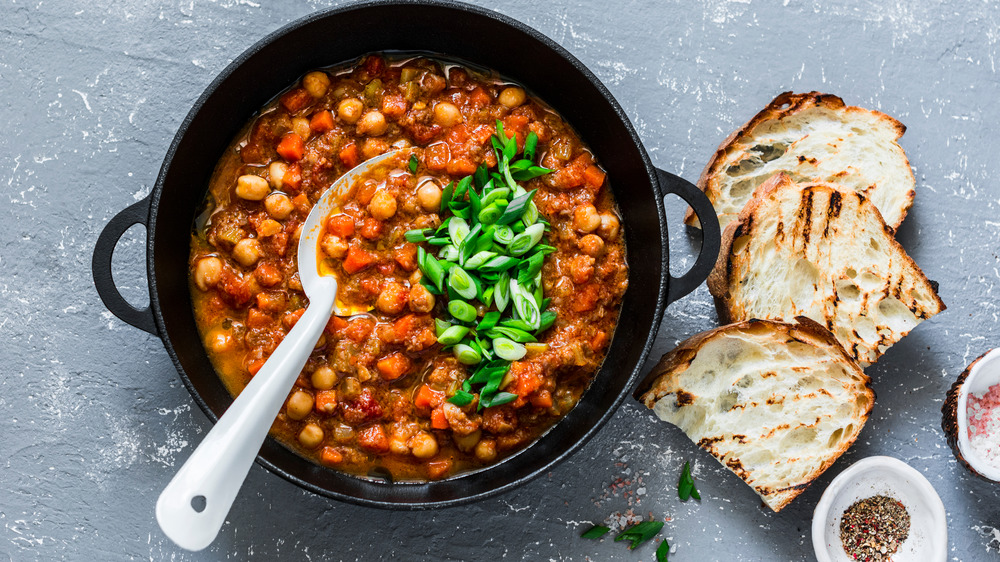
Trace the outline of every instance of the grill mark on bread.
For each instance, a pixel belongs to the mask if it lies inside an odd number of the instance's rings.
[[[691,394],[682,390],[677,390],[675,394],[675,398],[677,406],[683,406],[693,404],[695,397]]]
[[[810,239],[812,215],[812,209],[813,193],[812,189],[804,189],[802,192],[802,203],[800,206],[800,215],[803,219],[802,238],[804,247],[808,246]]]

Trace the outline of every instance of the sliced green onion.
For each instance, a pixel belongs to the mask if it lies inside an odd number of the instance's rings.
[[[418,166],[418,162],[417,158],[415,154],[411,154],[409,159],[408,166],[411,174],[415,174],[417,170]]]
[[[455,185],[454,182],[450,182],[442,189],[441,204],[440,209],[442,215],[448,209],[448,205],[452,200],[454,193],[454,189]]]
[[[477,269],[482,266],[488,261],[497,256],[496,252],[482,251],[475,254],[466,262],[465,267],[469,269]]]
[[[487,167],[484,165],[480,165],[475,172],[474,175],[475,184],[481,189],[484,187],[489,180],[489,173]]]
[[[449,244],[449,245],[442,247],[438,255],[439,258],[445,260],[452,262],[459,260],[459,251],[457,247],[453,245]]]
[[[506,225],[514,222],[522,217],[532,200],[537,190],[532,190],[511,200],[501,217],[497,220],[497,224]]]
[[[509,327],[497,326],[490,330],[486,333],[487,337],[494,338],[498,338],[503,337],[519,343],[532,343],[538,340],[531,334],[524,330]]]
[[[665,538],[656,549],[655,554],[657,562],[668,562],[668,558],[670,550],[670,546],[667,540]]]
[[[522,222],[526,225],[530,225],[534,224],[538,222],[539,216],[538,210],[536,205],[533,201],[530,202],[521,218]]]
[[[514,258],[507,256],[497,256],[482,265],[479,269],[479,271],[488,273],[493,272],[493,273],[507,270],[521,261],[516,258]]]
[[[472,176],[467,176],[459,181],[454,190],[453,198],[459,201],[463,200],[466,194],[469,189],[472,182]]]
[[[449,272],[448,281],[449,287],[455,291],[459,295],[466,299],[471,300],[477,296],[477,287],[472,277],[463,269],[459,266],[453,266]]]
[[[492,407],[502,405],[513,401],[517,399],[518,395],[506,392],[497,392],[491,396],[493,397],[488,397],[488,404],[483,404],[483,407]]]
[[[469,224],[463,218],[456,216],[450,220],[448,228],[450,238],[452,243],[456,245],[460,245],[470,232]]]
[[[615,542],[626,540],[630,541],[629,549],[633,550],[641,544],[651,539],[658,534],[664,525],[663,521],[644,521],[633,526],[623,531],[616,536]]]
[[[537,135],[534,131],[529,131],[525,141],[523,153],[524,158],[530,161],[535,161],[535,152],[539,139]]]
[[[494,311],[486,313],[476,328],[477,332],[485,332],[493,328],[499,320],[501,315],[500,312]]]
[[[486,306],[490,306],[495,287],[496,286],[490,286],[483,290],[482,296],[478,299]]]
[[[456,345],[453,350],[453,354],[460,363],[467,365],[475,365],[482,361],[482,354],[470,346],[462,343]]]
[[[502,313],[506,308],[510,299],[510,292],[509,287],[510,281],[510,277],[505,270],[500,276],[495,286],[496,288],[494,292],[494,301],[498,310]]]
[[[535,277],[540,273],[545,255],[535,251],[528,259],[520,261],[519,268],[522,268],[518,275],[518,282],[522,285],[527,287],[527,284],[535,281]]]
[[[484,195],[481,202],[483,208],[501,199],[506,199],[511,192],[511,190],[507,188],[496,188],[485,194]]]
[[[477,217],[479,221],[484,224],[494,224],[504,213],[503,209],[495,203],[487,206],[481,209]]]
[[[580,535],[582,538],[589,539],[596,539],[601,537],[611,530],[609,527],[600,525],[595,525]]]
[[[453,300],[448,303],[449,313],[455,318],[463,322],[471,322],[476,319],[477,313],[475,307],[461,300]]]
[[[464,219],[462,220],[469,220],[472,214],[469,204],[465,203],[457,203],[453,201],[449,203],[449,208],[456,218],[457,217]]]
[[[432,233],[433,233],[433,229],[415,229],[409,230],[404,234],[405,239],[409,242],[416,243],[423,242],[428,240],[427,236]]]
[[[435,332],[436,336],[440,338],[447,329],[451,327],[451,324],[446,321],[439,319],[435,318]]]
[[[447,399],[448,402],[456,405],[461,407],[467,405],[471,403],[476,396],[467,391],[463,390],[458,390],[455,394]]]
[[[451,244],[451,239],[447,237],[436,237],[427,240],[428,244],[436,246],[445,246]]]
[[[521,344],[504,337],[493,339],[493,348],[497,356],[508,361],[516,361],[522,359],[526,354],[525,346]]]
[[[471,230],[459,246],[460,255],[459,262],[464,265],[464,263],[476,252],[476,245],[482,231],[482,225],[477,223]]]
[[[540,241],[544,233],[544,226],[539,224],[533,224],[525,229],[525,231],[515,237],[513,241],[508,246],[508,250],[512,255],[517,256],[523,255]]]
[[[521,181],[526,181],[552,172],[552,170],[542,167],[533,165],[525,169],[516,171],[512,170],[511,175],[514,180]]]
[[[522,320],[518,319],[508,319],[500,323],[500,326],[505,327],[526,331],[533,329],[531,325]]]
[[[481,199],[479,195],[473,187],[469,187],[468,191],[469,195],[470,209],[470,217],[477,217],[482,206]],[[485,191],[486,187],[483,188]]]
[[[443,291],[444,273],[444,269],[437,259],[425,252],[422,247],[418,247],[418,261],[419,267],[423,274],[426,275],[438,290],[439,292]]]
[[[557,313],[555,312],[546,310],[545,312],[542,312],[539,326],[537,330],[539,332],[545,331],[551,327],[555,322],[557,318]]]
[[[510,243],[514,238],[515,234],[509,226],[505,225],[499,225],[499,224],[494,227],[493,239],[498,243],[506,245]]]
[[[534,296],[521,286],[516,280],[512,280],[510,284],[511,288],[511,295],[515,311],[519,317],[534,329],[537,329],[540,324],[540,311]]]
[[[442,333],[438,338],[438,342],[444,345],[451,345],[458,344],[470,332],[470,328],[463,326],[451,326]]]

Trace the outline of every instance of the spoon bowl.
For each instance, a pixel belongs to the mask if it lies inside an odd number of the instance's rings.
[[[160,494],[156,506],[156,516],[159,526],[167,536],[182,548],[197,551],[206,548],[216,537],[277,414],[332,315],[351,315],[351,310],[336,300],[338,285],[335,275],[321,275],[318,265],[318,248],[325,218],[342,204],[342,195],[360,177],[376,166],[397,155],[400,151],[392,151],[366,161],[346,173],[331,185],[311,210],[302,228],[297,249],[297,265],[303,289],[310,302],[306,310],[265,363],[215,425]]]

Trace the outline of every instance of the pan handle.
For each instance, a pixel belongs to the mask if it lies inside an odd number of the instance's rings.
[[[101,299],[107,308],[118,318],[135,327],[154,335],[158,335],[153,314],[149,306],[141,309],[134,307],[125,300],[115,285],[111,268],[113,252],[120,238],[132,225],[141,224],[147,228],[151,199],[148,197],[122,210],[109,221],[97,239],[92,260],[92,271],[96,288]]]
[[[678,176],[656,168],[657,177],[663,193],[677,195],[690,205],[702,225],[702,241],[700,251],[695,264],[685,273],[678,278],[666,273],[670,278],[667,295],[667,304],[671,303],[692,292],[707,278],[714,267],[720,250],[721,234],[717,215],[708,197],[693,184]]]

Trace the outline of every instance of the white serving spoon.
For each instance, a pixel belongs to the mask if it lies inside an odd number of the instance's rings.
[[[323,221],[339,203],[338,195],[374,166],[398,154],[393,151],[366,161],[346,173],[330,187],[312,209],[302,227],[297,253],[298,269],[303,290],[309,299],[308,308],[261,368],[205,437],[159,496],[156,506],[156,517],[162,531],[180,547],[194,551],[206,548],[216,537],[251,466],[293,384],[334,312],[339,316],[349,316],[351,311],[341,308],[336,301],[337,281],[335,277],[319,275],[317,255]]]

